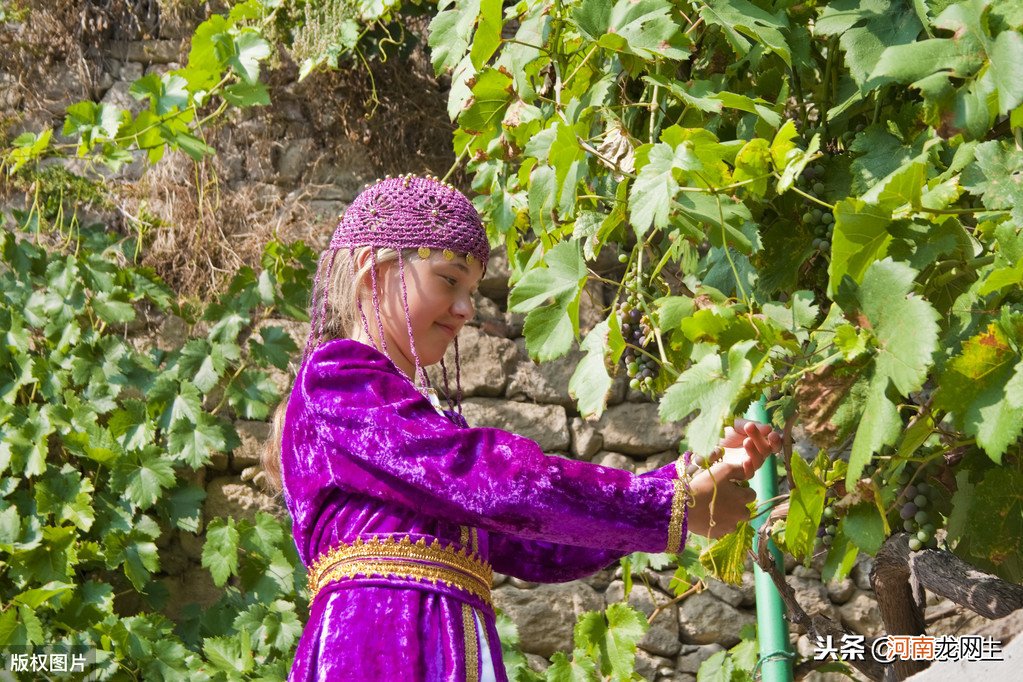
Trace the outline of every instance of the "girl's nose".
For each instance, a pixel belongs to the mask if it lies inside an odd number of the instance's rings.
[[[452,307],[452,312],[463,319],[468,320],[472,318],[475,310],[473,301],[471,295],[459,295],[455,300]]]

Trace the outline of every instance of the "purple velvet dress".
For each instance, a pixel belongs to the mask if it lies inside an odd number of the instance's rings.
[[[432,544],[441,565],[412,554],[357,559],[345,574],[322,584],[313,601],[288,680],[342,680],[475,681],[483,674],[479,651],[489,648],[498,682],[507,682],[489,591],[473,590],[472,580],[431,580],[423,575],[455,575],[469,558],[498,572],[536,582],[562,582],[587,576],[633,551],[678,551],[685,539],[681,487],[674,464],[640,476],[621,470],[544,454],[534,441],[494,428],[467,428],[457,415],[442,416],[384,354],[357,341],[337,339],[320,345],[300,368],[289,402],[283,438],[282,475],[298,553],[307,568],[334,548],[372,541]]]

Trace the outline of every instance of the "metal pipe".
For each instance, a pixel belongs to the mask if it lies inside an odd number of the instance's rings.
[[[788,627],[781,598],[769,575],[755,564],[754,571],[759,656],[757,664],[764,682],[789,682],[793,680],[792,661],[793,655],[790,647]],[[770,455],[751,480],[751,487],[755,491],[758,501],[771,499],[777,495],[776,458]],[[745,415],[746,419],[762,423],[770,423],[766,408],[766,399],[762,397],[751,405]],[[783,557],[774,542],[770,540],[769,548],[779,569],[784,571]],[[769,508],[753,519],[752,526],[756,531],[765,523],[770,513]],[[757,549],[755,536],[753,550]]]

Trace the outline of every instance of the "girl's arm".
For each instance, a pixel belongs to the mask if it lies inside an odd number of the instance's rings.
[[[544,454],[534,441],[494,428],[459,428],[435,411],[381,353],[355,342],[341,341],[322,345],[302,368],[289,404],[283,449],[284,478],[292,498],[315,499],[323,489],[335,486],[383,499],[434,517],[524,539],[624,553],[678,551],[685,539],[680,535],[684,493],[672,466],[661,476],[637,476],[626,471]]]
[[[489,536],[489,559],[495,571],[522,579],[542,583],[565,582],[585,577],[614,563],[629,553],[624,551],[583,547],[528,539],[502,533],[492,532]],[[651,477],[672,480],[676,477],[675,464],[671,464],[641,475],[640,479]],[[685,546],[684,537],[680,545]]]

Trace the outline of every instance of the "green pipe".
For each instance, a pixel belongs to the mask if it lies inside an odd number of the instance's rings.
[[[787,622],[781,597],[769,575],[758,566],[754,565],[755,590],[759,652],[758,664],[763,682],[789,682],[793,681],[792,660]],[[771,499],[777,495],[776,467],[775,455],[770,455],[751,480],[751,487],[755,492],[758,501]],[[766,408],[766,399],[762,396],[759,401],[752,403],[745,415],[746,419],[762,423],[770,423]],[[784,566],[781,553],[774,542],[770,540],[769,547],[777,567],[784,572]],[[770,513],[769,509],[753,519],[752,526],[756,531],[765,523]],[[753,551],[757,551],[755,535]]]

